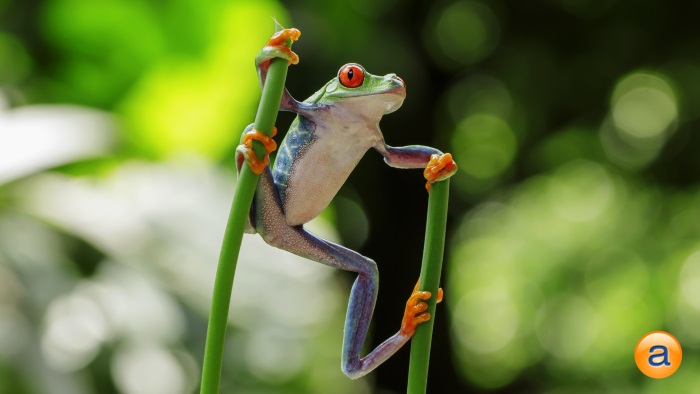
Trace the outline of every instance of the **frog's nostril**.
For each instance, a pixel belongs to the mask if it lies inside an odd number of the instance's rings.
[[[390,73],[392,74],[387,74],[384,79],[388,79],[398,83],[403,86],[405,86],[405,82],[399,77],[394,73]]]

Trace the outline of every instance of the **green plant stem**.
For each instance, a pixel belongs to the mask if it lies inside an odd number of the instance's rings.
[[[200,394],[217,394],[219,390],[224,346],[233,281],[244,230],[253,199],[259,176],[253,173],[248,165],[243,165],[239,177],[223,241],[214,283],[213,295],[206,340]],[[285,60],[276,58],[271,61],[254,125],[255,129],[271,136],[279,109],[289,64]],[[265,156],[265,148],[259,141],[253,140],[253,149],[258,159]],[[276,25],[276,31],[282,30],[281,26]]]
[[[411,341],[411,348],[407,394],[422,394],[426,392],[432,333],[436,314],[436,302],[442,268],[445,238],[448,199],[449,193],[449,178],[432,184],[429,197],[427,222],[419,289],[423,291],[431,291],[432,297],[427,301],[428,305],[427,311],[431,314],[430,320],[418,326]]]

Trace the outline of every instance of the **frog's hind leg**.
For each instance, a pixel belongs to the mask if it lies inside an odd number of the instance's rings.
[[[358,276],[352,287],[346,318],[344,335],[342,368],[343,372],[353,379],[365,375],[391,356],[410,339],[417,324],[429,319],[429,315],[424,312],[427,304],[418,302],[419,298],[428,299],[431,293],[415,291],[408,302],[400,331],[380,345],[365,357],[361,359],[361,350],[367,334],[378,292],[378,270],[374,261],[351,250],[318,237],[307,231],[301,226],[289,226],[286,222],[280,198],[268,166],[263,173],[259,181],[254,204],[256,229],[268,244],[320,263],[357,273]]]

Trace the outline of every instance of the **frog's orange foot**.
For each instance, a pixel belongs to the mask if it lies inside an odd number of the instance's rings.
[[[245,158],[249,165],[252,172],[259,175],[269,163],[269,154],[276,149],[277,146],[275,141],[271,137],[276,136],[276,127],[274,127],[270,137],[254,128],[246,133],[244,135],[241,142],[236,151]],[[254,151],[252,141],[255,140],[259,141],[264,145],[266,152],[262,161],[256,155]]]
[[[412,294],[407,301],[402,322],[400,333],[405,336],[412,337],[417,326],[421,323],[428,321],[431,317],[430,313],[424,312],[428,309],[428,304],[419,300],[428,300],[431,296],[431,292],[418,290],[418,282]],[[442,290],[440,289],[438,293],[438,303],[442,298]]]
[[[441,288],[438,289],[438,294],[437,298],[436,303],[438,303],[442,302],[444,294],[443,289]],[[420,279],[419,279],[414,287],[413,293],[418,292],[420,281]],[[430,294],[430,292],[426,292],[429,294]]]
[[[450,177],[456,172],[458,168],[455,162],[454,162],[450,153],[446,153],[441,155],[435,154],[431,155],[430,160],[424,172],[424,177],[427,179],[426,188],[430,192],[430,184],[439,181],[441,181]]]
[[[275,53],[275,57],[280,57],[286,60],[291,64],[297,64],[299,60],[298,54],[294,53],[286,44],[288,38],[295,42],[300,36],[300,31],[295,28],[290,28],[288,29],[284,29],[275,33],[269,40],[263,50]]]

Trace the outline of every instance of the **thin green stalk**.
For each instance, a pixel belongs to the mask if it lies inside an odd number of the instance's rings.
[[[425,240],[419,289],[423,291],[430,291],[433,296],[427,301],[428,305],[427,311],[431,314],[431,319],[417,327],[411,342],[411,346],[408,387],[407,394],[426,394],[429,360],[433,327],[436,314],[436,302],[442,267],[445,238],[449,185],[449,178],[431,185],[429,198]]]
[[[245,226],[259,176],[253,173],[248,165],[243,165],[239,177],[221,249],[214,285],[204,356],[200,394],[218,394],[219,390],[223,357],[223,353],[230,301],[236,266]],[[288,67],[287,61],[282,59],[272,59],[254,124],[255,129],[271,136],[277,116],[286,78]],[[253,140],[253,149],[258,158],[264,157],[265,148],[259,141]],[[276,31],[282,30],[281,26],[276,23]]]

